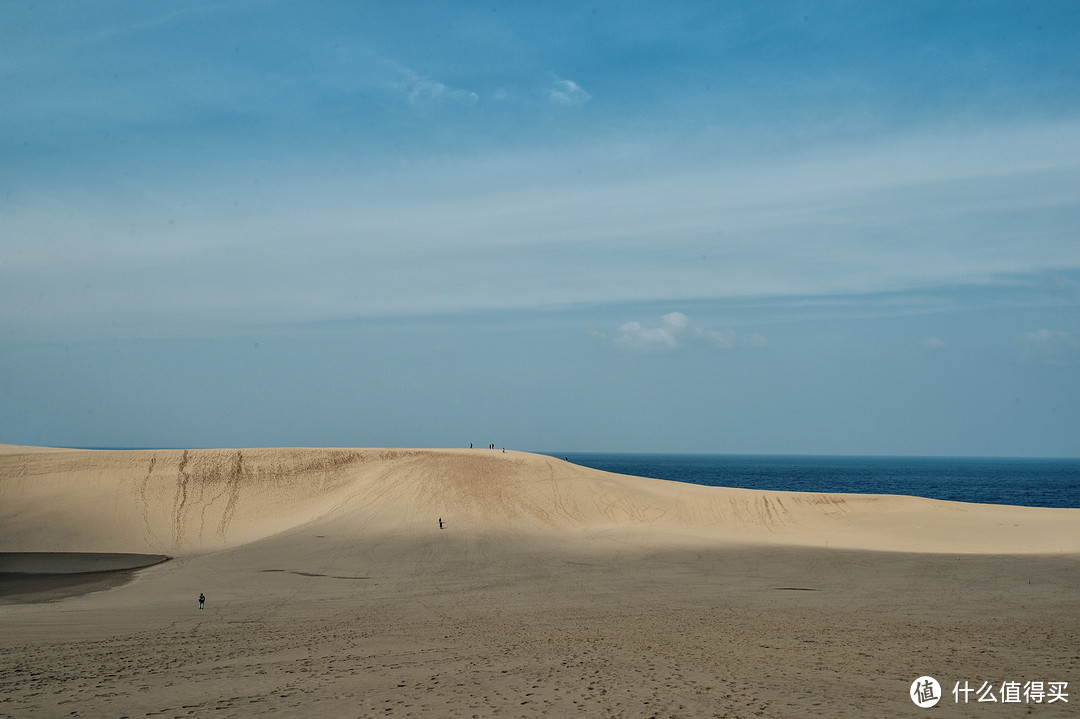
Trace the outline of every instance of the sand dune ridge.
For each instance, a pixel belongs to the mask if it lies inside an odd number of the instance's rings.
[[[236,547],[316,522],[336,526],[355,535],[431,531],[440,517],[456,532],[515,532],[555,538],[666,543],[748,543],[907,551],[1001,553],[1080,552],[1080,511],[956,503],[901,496],[795,493],[707,487],[599,472],[542,455],[484,450],[354,449],[237,449],[108,451],[46,451],[7,446],[0,453],[0,549],[7,551],[147,552],[183,556]]]

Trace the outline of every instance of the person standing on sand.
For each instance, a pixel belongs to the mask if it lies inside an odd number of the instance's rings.
[[[205,597],[203,593],[200,593],[198,601],[199,601],[199,608],[201,611],[204,607]]]
[[[438,521],[439,521],[439,528],[442,529],[443,529],[443,521],[441,517],[440,517]]]

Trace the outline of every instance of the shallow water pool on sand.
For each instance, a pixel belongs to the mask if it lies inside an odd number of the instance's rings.
[[[0,552],[0,604],[13,604],[47,602],[119,586],[132,579],[136,571],[169,560],[168,556],[124,553],[40,552]]]

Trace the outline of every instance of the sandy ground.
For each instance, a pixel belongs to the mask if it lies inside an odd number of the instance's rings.
[[[120,586],[54,601],[0,605],[0,717],[506,716],[689,717],[1080,716],[1080,512],[938,502],[913,498],[754,492],[699,487],[600,473],[541,456],[480,450],[233,450],[157,452],[34,452],[0,448],[0,552],[128,552],[170,555],[174,560],[140,570]],[[979,688],[984,682],[1068,682],[1069,703],[955,703],[950,690],[957,681]],[[918,709],[907,696],[910,682],[926,673],[940,680],[946,697],[933,709]]]

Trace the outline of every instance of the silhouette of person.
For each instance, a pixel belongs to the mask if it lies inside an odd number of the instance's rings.
[[[200,593],[198,601],[199,601],[199,608],[201,611],[204,607],[205,599],[204,593]]]
[[[443,529],[443,521],[441,517],[439,519],[439,528],[442,529]]]

